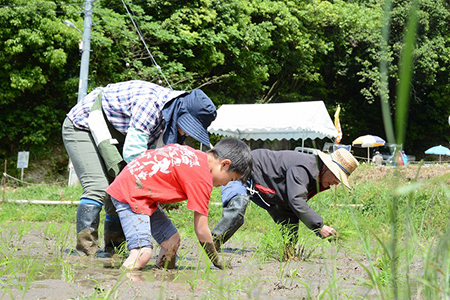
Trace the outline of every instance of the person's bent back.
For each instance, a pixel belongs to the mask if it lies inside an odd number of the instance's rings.
[[[161,203],[172,203],[187,200],[187,208],[194,211],[194,222],[195,232],[200,243],[204,248],[214,265],[219,268],[225,267],[213,245],[213,241],[208,224],[208,205],[213,186],[225,185],[232,180],[247,180],[252,168],[252,158],[249,147],[235,138],[227,138],[222,140],[214,147],[206,153],[189,147],[176,144],[171,144],[160,149],[148,150],[128,164],[107,190],[111,196],[122,224],[130,253],[123,266],[128,269],[141,269],[149,262],[152,252],[152,237],[162,246],[157,265],[174,267],[174,262],[180,239],[177,230],[159,205]]]

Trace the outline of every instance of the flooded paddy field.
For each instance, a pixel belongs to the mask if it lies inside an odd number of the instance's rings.
[[[367,298],[376,295],[369,282],[368,277],[360,264],[365,262],[363,257],[356,258],[335,244],[326,243],[322,249],[317,249],[311,257],[305,260],[280,261],[275,259],[261,260],[258,256],[256,248],[248,244],[242,245],[231,243],[223,249],[224,258],[231,262],[232,269],[220,270],[211,265],[193,239],[184,239],[179,250],[176,269],[172,270],[157,269],[153,266],[156,256],[143,271],[126,272],[120,267],[125,256],[117,255],[109,258],[76,256],[64,253],[65,248],[75,244],[73,232],[74,228],[51,223],[44,223],[25,226],[21,223],[10,223],[2,227],[3,259],[0,268],[0,299],[201,299],[306,299],[330,292],[334,289],[351,298]]]
[[[282,239],[279,230],[266,212],[253,205],[248,205],[245,224],[224,246],[222,254],[231,264],[232,269],[220,270],[212,266],[196,240],[192,220],[192,212],[183,207],[167,212],[182,236],[175,270],[165,270],[154,267],[159,250],[156,244],[152,260],[143,271],[128,272],[120,268],[128,253],[124,250],[112,257],[87,257],[66,254],[75,246],[75,222],[76,206],[46,207],[27,204],[1,203],[0,210],[0,299],[277,299],[392,299],[402,297],[410,299],[446,299],[450,294],[450,229],[448,217],[450,213],[450,166],[414,166],[398,169],[383,167],[376,168],[362,165],[353,176],[353,190],[338,189],[323,192],[308,203],[332,226],[338,230],[338,240],[331,242],[318,238],[304,226],[300,226],[297,259],[282,261]],[[34,196],[39,192],[45,200],[57,195],[60,199],[77,200],[78,190],[71,199],[64,188],[39,186],[30,188],[15,196],[13,191],[7,191],[7,199],[23,199],[27,195]],[[210,205],[210,229],[220,220],[222,211],[220,205]],[[213,191],[212,202],[220,203],[220,190]],[[103,236],[101,223],[100,228],[100,245]]]

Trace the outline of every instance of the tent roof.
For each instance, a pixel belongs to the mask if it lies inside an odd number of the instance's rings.
[[[277,103],[269,104],[244,104],[222,105],[217,112],[217,118],[212,123],[208,129],[209,133],[249,140],[254,139],[270,140],[295,139],[335,138],[338,135],[336,130],[323,101],[311,101],[309,102]]]

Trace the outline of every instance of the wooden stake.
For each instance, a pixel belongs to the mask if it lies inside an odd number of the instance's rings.
[[[2,202],[6,201],[5,200],[5,196],[6,184],[6,175],[5,175],[7,171],[7,160],[5,160],[4,170],[3,181],[3,189]]]
[[[336,208],[337,198],[337,185],[333,186],[335,187],[335,192],[334,195],[335,193],[334,197],[335,195],[334,200],[334,205]]]

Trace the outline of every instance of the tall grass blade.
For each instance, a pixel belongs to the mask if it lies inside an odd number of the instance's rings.
[[[404,40],[404,46],[400,60],[399,83],[397,91],[396,108],[396,128],[397,144],[404,144],[406,133],[407,115],[409,106],[410,90],[413,66],[413,53],[415,44],[418,21],[418,12],[419,2],[418,0],[414,0],[412,4],[409,16],[407,23],[406,32]]]
[[[385,0],[383,10],[384,12],[382,22],[383,22],[382,31],[381,49],[380,70],[380,93],[382,113],[385,131],[387,139],[389,143],[394,143],[395,139],[392,122],[389,101],[389,88],[388,79],[389,77],[388,72],[389,66],[388,62],[390,58],[388,47],[389,35],[391,19],[390,16],[392,8],[392,0]]]

